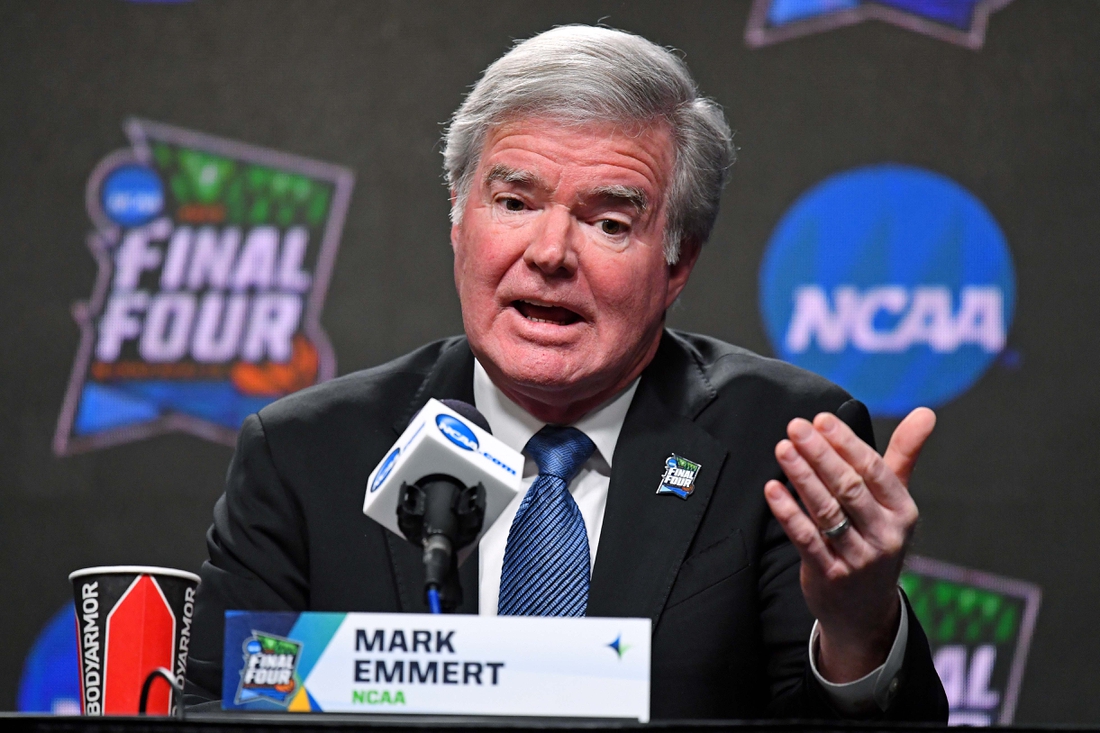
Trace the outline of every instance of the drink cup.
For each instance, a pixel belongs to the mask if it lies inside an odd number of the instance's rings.
[[[84,715],[137,715],[143,686],[150,673],[165,667],[182,687],[186,669],[198,576],[188,572],[166,568],[142,566],[104,566],[77,570],[69,575],[74,588],[77,635],[81,678],[81,708]],[[158,715],[172,715],[181,700],[173,700],[171,686],[159,677],[150,684],[146,713]]]

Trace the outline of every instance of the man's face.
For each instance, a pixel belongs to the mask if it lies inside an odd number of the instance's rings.
[[[486,142],[459,224],[452,228],[456,283],[470,347],[498,386],[515,401],[543,419],[576,418],[631,382],[655,354],[662,330],[664,313],[685,285],[699,248],[685,247],[678,265],[668,266],[663,251],[667,191],[673,170],[675,152],[670,132],[663,124],[628,130],[610,124],[567,125],[540,118],[520,118],[492,130]]]

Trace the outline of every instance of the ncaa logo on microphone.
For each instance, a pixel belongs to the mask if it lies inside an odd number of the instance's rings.
[[[1004,349],[1015,306],[1015,273],[1004,235],[988,210],[973,194],[943,175],[918,168],[891,164],[860,168],[832,176],[802,195],[782,218],[771,237],[761,266],[759,296],[765,328],[774,350],[782,359],[831,379],[865,403],[874,416],[897,417],[920,405],[939,406],[963,393],[978,380]]]
[[[474,433],[461,421],[449,415],[441,414],[436,417],[437,427],[450,441],[464,450],[477,451],[479,447],[479,443]]]
[[[401,451],[401,447],[395,447],[385,459],[383,463],[379,469],[375,478],[371,485],[370,490],[372,493],[380,487],[392,471],[399,455]]]

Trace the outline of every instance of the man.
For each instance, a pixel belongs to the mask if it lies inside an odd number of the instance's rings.
[[[451,121],[444,154],[452,202],[454,272],[467,336],[433,343],[382,367],[354,374],[279,401],[246,421],[208,540],[211,558],[203,568],[188,674],[192,700],[213,697],[220,684],[222,615],[226,609],[424,611],[419,551],[359,513],[366,477],[416,411],[431,397],[473,401],[501,440],[526,453],[525,489],[480,540],[477,553],[460,570],[466,599],[459,612],[651,617],[653,621],[652,717],[863,717],[946,720],[947,706],[922,632],[896,585],[904,553],[918,513],[905,485],[935,416],[919,409],[900,424],[883,459],[875,453],[869,416],[862,404],[818,377],[705,337],[664,330],[665,312],[681,293],[711,229],[732,153],[729,129],[716,105],[700,97],[682,61],[640,37],[603,28],[568,26],[530,38],[490,66]],[[667,460],[686,459],[692,485],[656,494]]]

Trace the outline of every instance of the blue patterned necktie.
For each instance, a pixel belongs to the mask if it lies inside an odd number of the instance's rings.
[[[526,451],[539,466],[539,474],[526,493],[510,528],[503,563],[498,606],[498,615],[569,616],[584,616],[587,605],[590,577],[590,557],[587,533],[583,517],[568,488],[569,483],[596,448],[590,438],[575,428],[548,425],[533,436],[526,445]]]

